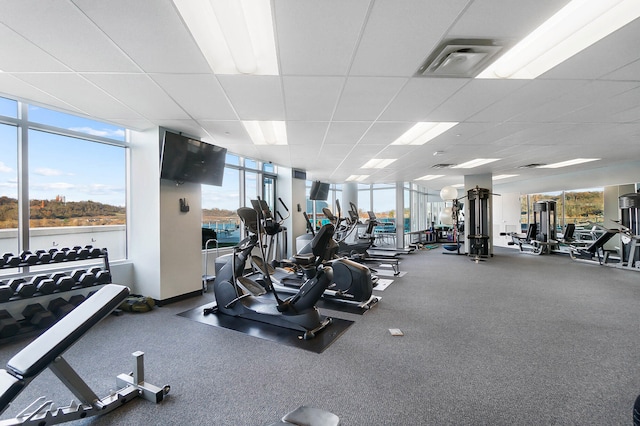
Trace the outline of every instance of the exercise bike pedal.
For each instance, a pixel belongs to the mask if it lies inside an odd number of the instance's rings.
[[[214,314],[218,312],[218,308],[217,304],[215,305],[210,307],[203,310],[204,315]]]

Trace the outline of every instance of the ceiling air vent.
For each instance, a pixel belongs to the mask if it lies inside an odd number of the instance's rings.
[[[438,169],[450,168],[454,166],[454,164],[436,164],[431,167],[431,168]]]
[[[529,164],[516,167],[519,169],[527,169],[536,168],[547,165],[543,163],[531,163],[533,164]]]
[[[503,48],[496,41],[485,39],[452,39],[441,43],[437,49],[429,56],[425,62],[419,69],[415,76],[432,77],[447,77],[470,78],[476,75],[485,68],[494,57]]]

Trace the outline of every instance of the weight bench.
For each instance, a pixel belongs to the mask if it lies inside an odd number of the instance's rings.
[[[615,253],[615,251],[604,249],[604,244],[608,242],[612,237],[618,233],[617,231],[607,230],[589,245],[585,247],[570,246],[570,255],[573,260],[584,261],[593,261],[594,256],[596,256],[600,264],[606,264],[610,254]]]
[[[0,426],[19,425],[50,425],[106,413],[139,396],[157,403],[169,392],[170,386],[159,388],[144,381],[143,352],[134,352],[135,366],[133,374],[121,374],[116,378],[117,386],[122,388],[101,400],[64,359],[62,355],[91,328],[120,305],[129,294],[129,288],[119,285],[107,284],[19,352],[7,364],[6,369],[0,369],[0,415],[27,385],[48,367],[77,398],[79,402],[72,401],[70,405],[65,407],[55,407],[53,402],[41,396],[14,418],[0,421]]]

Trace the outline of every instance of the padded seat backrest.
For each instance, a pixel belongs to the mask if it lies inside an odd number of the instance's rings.
[[[0,369],[0,414],[5,411],[8,406],[22,390],[25,385],[24,381],[20,380],[3,369]]]
[[[573,239],[575,231],[575,224],[571,223],[570,223],[566,225],[563,238],[564,238],[565,241]]]
[[[252,208],[246,207],[242,207],[237,209],[237,213],[240,218],[251,233],[258,233],[258,212]]]
[[[312,253],[317,257],[323,256],[324,252],[333,236],[335,231],[335,226],[329,223],[322,226],[322,227],[316,234],[311,242]]]
[[[534,240],[536,236],[537,232],[537,224],[535,223],[531,223],[533,224],[530,224],[527,231],[526,238],[527,241]]]
[[[603,247],[605,243],[609,241],[613,236],[617,234],[617,232],[608,230],[604,233],[590,245],[585,249],[589,252],[594,253],[595,253],[598,249]]]

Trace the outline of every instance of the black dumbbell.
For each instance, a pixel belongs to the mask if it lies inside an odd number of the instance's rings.
[[[37,292],[44,294],[50,294],[54,292],[56,288],[55,282],[46,275],[37,275],[31,278],[30,282],[35,285]]]
[[[80,269],[72,271],[71,276],[77,283],[81,284],[82,287],[90,287],[96,283],[96,279],[95,275],[83,269]]]
[[[51,261],[51,257],[50,253],[44,250],[39,250],[35,252],[38,257],[38,259],[39,263],[46,264],[50,262]]]
[[[62,251],[58,250],[55,250],[51,255],[54,262],[63,262],[66,258],[66,253]]]
[[[78,254],[76,250],[68,250],[66,253],[65,259],[68,261],[72,261],[77,260]]]
[[[95,274],[97,284],[108,284],[112,282],[112,277],[109,270],[102,270]]]
[[[70,275],[76,282],[79,282],[82,275],[86,273],[88,271],[85,269],[76,269],[71,272]]]
[[[89,287],[94,285],[97,284],[97,280],[95,275],[89,272],[82,274],[79,280],[80,283],[82,287]]]
[[[35,304],[31,304],[26,306],[22,312],[22,314],[29,323],[39,328],[47,328],[52,325],[56,322],[56,319],[52,312],[46,310],[41,304],[37,303]]]
[[[68,302],[73,305],[77,307],[79,305],[86,299],[84,295],[80,294],[77,294],[70,297]]]
[[[36,290],[36,286],[32,283],[27,281],[23,278],[13,278],[9,280],[9,285],[19,297],[25,298],[32,297]]]
[[[39,261],[38,256],[30,251],[23,251],[20,253],[21,263],[24,263],[28,265],[34,265]]]
[[[49,311],[55,315],[57,319],[59,319],[65,316],[74,309],[76,306],[68,302],[64,298],[59,297],[50,301],[47,307]]]
[[[64,273],[59,272],[52,274],[50,278],[54,281],[57,291],[63,292],[71,290],[76,284],[75,280],[71,277]]]
[[[0,310],[0,338],[4,338],[13,336],[17,334],[20,330],[20,326],[16,320],[10,315],[8,311],[4,310]]]
[[[86,248],[82,248],[78,250],[77,251],[77,258],[80,260],[89,258],[90,254],[90,250]]]
[[[3,303],[9,301],[11,297],[13,297],[14,293],[15,293],[13,289],[8,285],[3,283],[0,287],[0,303]]]
[[[19,265],[21,263],[21,259],[20,256],[16,256],[12,253],[3,253],[3,258],[5,262],[5,266],[15,267]]]
[[[90,251],[90,257],[93,258],[99,258],[103,253],[103,251],[99,248],[91,248]]]

